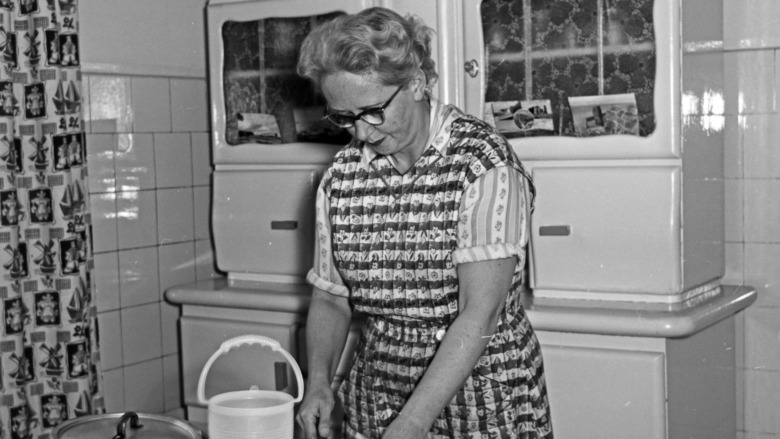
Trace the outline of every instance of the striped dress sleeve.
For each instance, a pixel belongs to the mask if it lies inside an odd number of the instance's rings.
[[[316,198],[314,263],[307,275],[306,281],[316,288],[334,295],[342,297],[349,297],[349,290],[345,285],[337,269],[333,258],[331,225],[328,213],[330,206],[329,200],[325,193],[325,178],[317,190]]]
[[[525,265],[525,253],[524,248],[529,239],[529,223],[528,188],[526,180],[522,173],[511,167],[501,166],[489,170],[472,182],[465,190],[459,208],[459,218],[457,242],[457,248],[453,253],[453,264],[483,261],[517,256],[519,266]]]

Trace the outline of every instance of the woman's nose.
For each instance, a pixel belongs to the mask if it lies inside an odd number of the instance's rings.
[[[355,121],[354,128],[355,136],[358,140],[363,141],[368,141],[370,132],[374,127],[361,119]]]

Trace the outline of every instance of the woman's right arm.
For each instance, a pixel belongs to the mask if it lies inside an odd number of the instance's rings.
[[[318,188],[316,199],[316,218],[314,259],[313,267],[307,275],[307,281],[314,286],[307,321],[306,338],[308,362],[308,376],[305,397],[298,410],[297,421],[303,427],[306,439],[315,439],[319,436],[326,437],[330,435],[331,414],[336,402],[331,388],[331,384],[344,348],[351,322],[352,312],[349,302],[349,292],[336,268],[332,252],[332,235],[329,215],[329,200],[325,193],[327,174]]]
[[[308,374],[306,395],[299,408],[297,417],[298,423],[304,428],[305,439],[315,439],[319,436],[326,437],[330,436],[331,416],[335,404],[335,400],[331,385],[345,345],[350,326],[352,312],[347,298],[334,295],[314,287],[307,322],[306,337],[308,361]]]

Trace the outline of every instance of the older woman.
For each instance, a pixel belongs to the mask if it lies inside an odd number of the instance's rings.
[[[415,17],[403,17],[388,9],[371,8],[354,15],[343,15],[314,29],[303,43],[297,71],[318,85],[327,101],[326,118],[350,132],[354,139],[337,153],[318,190],[315,265],[307,276],[314,289],[307,327],[309,369],[307,393],[297,415],[308,439],[329,435],[334,396],[330,388],[354,311],[367,316],[350,370],[338,392],[345,411],[344,432],[347,437],[393,438],[456,437],[552,438],[551,425],[540,347],[518,298],[522,282],[533,184],[506,140],[484,123],[432,98],[430,90],[437,77],[430,54],[431,30]]]

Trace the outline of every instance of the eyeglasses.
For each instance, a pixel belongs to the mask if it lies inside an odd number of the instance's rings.
[[[402,84],[384,104],[380,107],[370,108],[363,111],[356,115],[345,113],[330,113],[326,107],[324,118],[325,118],[335,125],[341,128],[349,128],[354,127],[358,119],[362,120],[367,123],[374,126],[380,125],[385,122],[385,110],[391,103],[395,97],[406,84]]]

